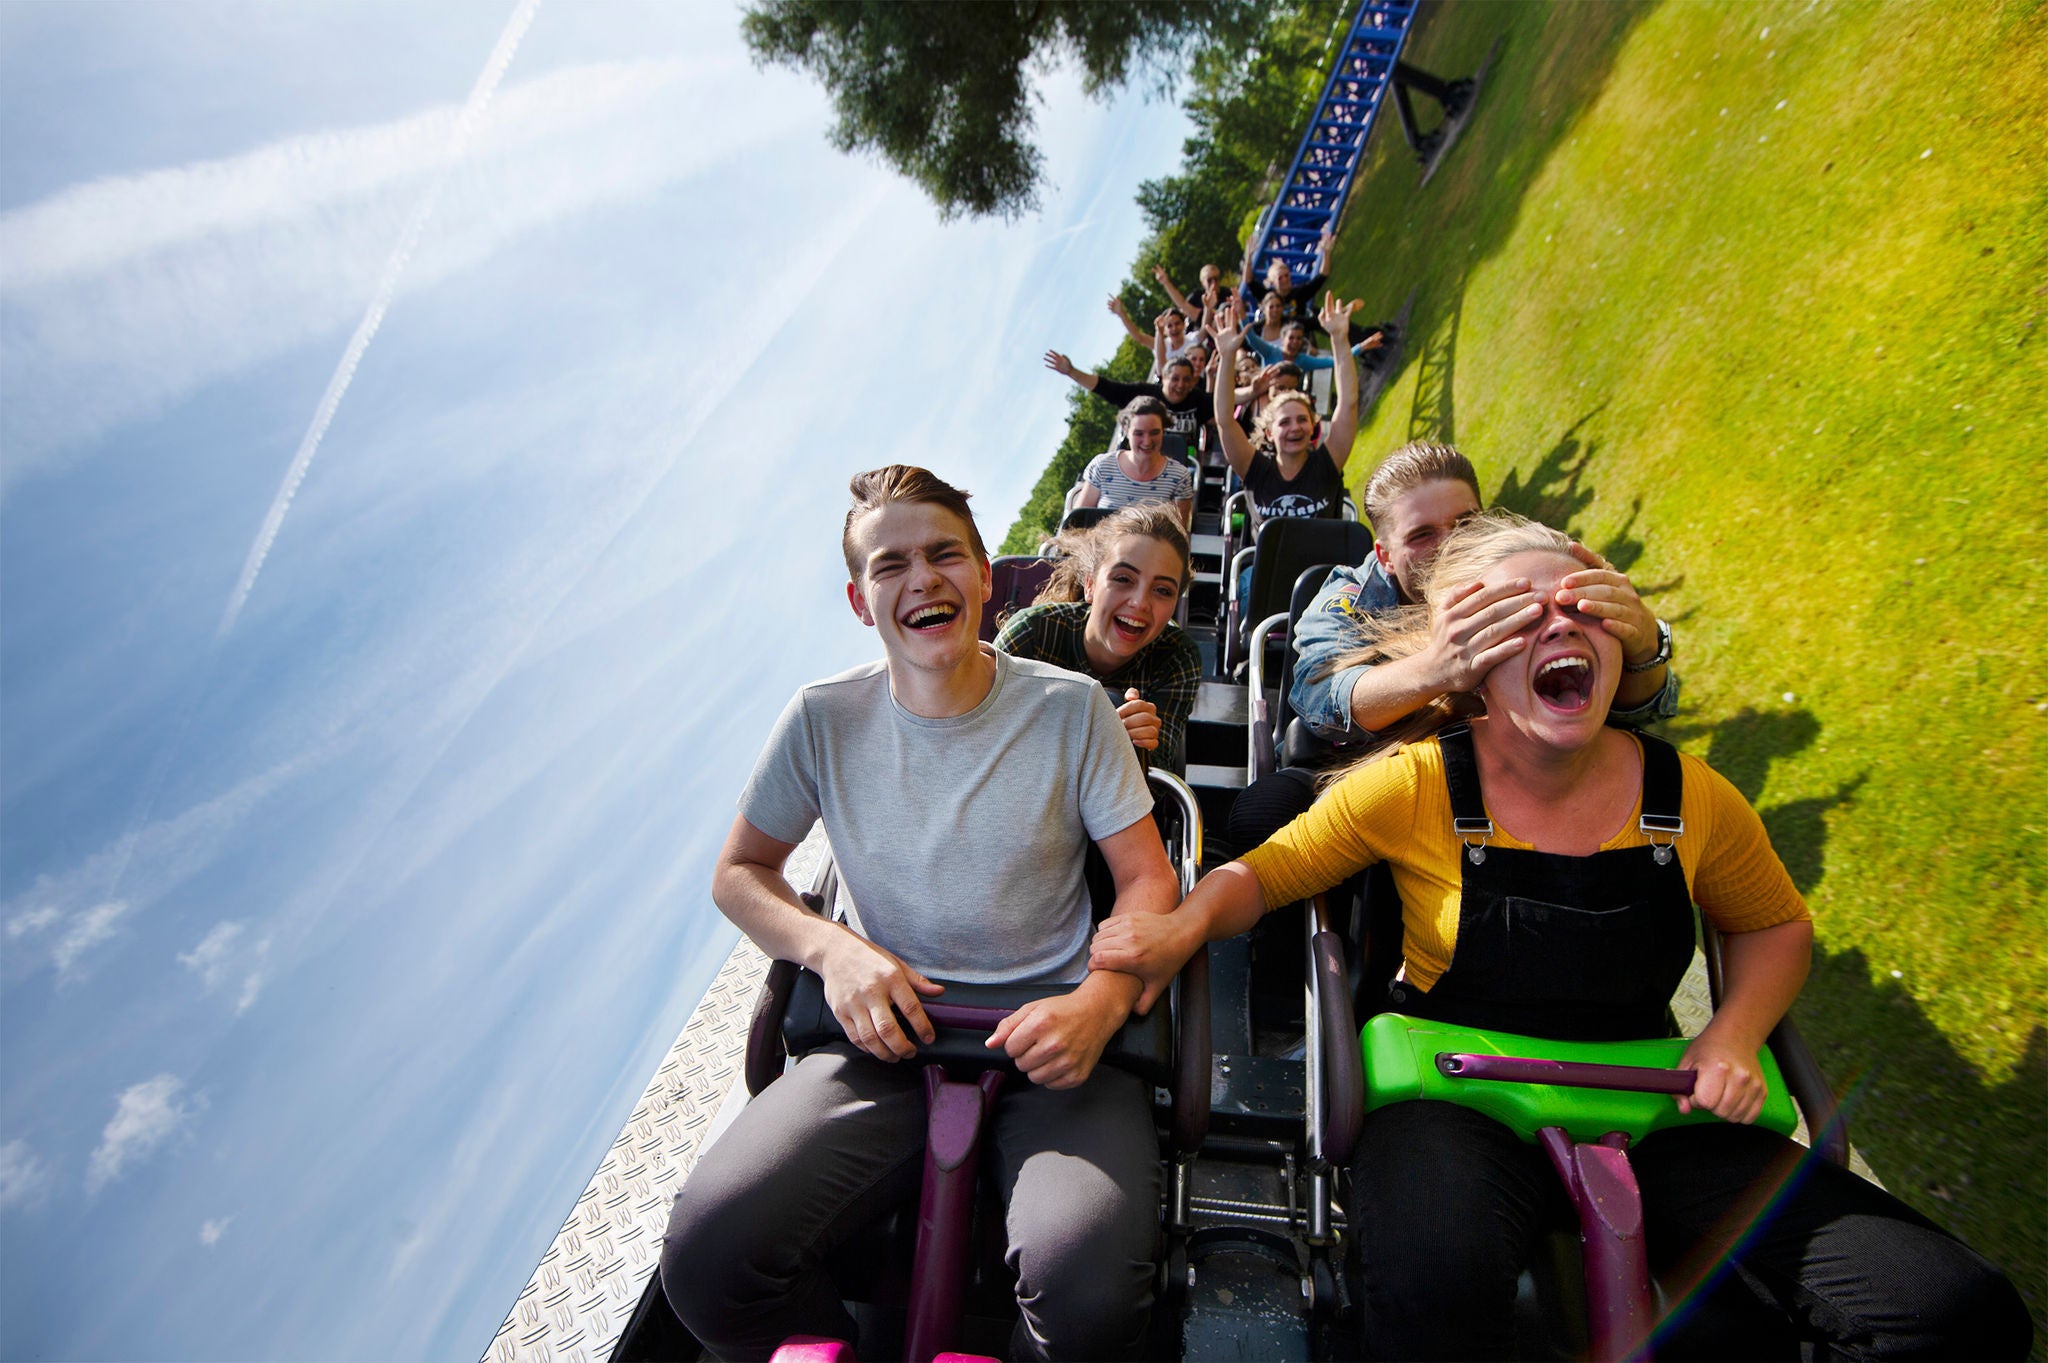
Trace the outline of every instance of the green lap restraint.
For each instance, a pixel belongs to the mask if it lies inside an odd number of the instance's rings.
[[[1563,1127],[1575,1141],[1594,1141],[1611,1132],[1625,1132],[1634,1142],[1664,1128],[1720,1121],[1704,1108],[1682,1114],[1671,1095],[1450,1077],[1438,1071],[1438,1053],[1478,1054],[1675,1069],[1689,1041],[1681,1037],[1611,1042],[1561,1041],[1465,1028],[1386,1012],[1370,1019],[1361,1035],[1367,1089],[1365,1107],[1368,1112],[1402,1101],[1425,1099],[1457,1103],[1485,1113],[1533,1144],[1541,1127]],[[1756,1125],[1790,1137],[1797,1127],[1797,1115],[1776,1060],[1766,1048],[1759,1056],[1768,1092]]]

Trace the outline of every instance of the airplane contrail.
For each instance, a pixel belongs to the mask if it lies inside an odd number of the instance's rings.
[[[437,202],[451,166],[462,153],[538,9],[541,0],[520,0],[493,48],[456,121],[440,169],[412,215],[385,268],[371,302],[326,389],[251,550],[200,671],[200,680],[188,693],[170,740],[159,750],[143,782],[136,815],[120,843],[108,881],[108,896],[120,887],[168,773],[171,760],[180,749],[225,637],[233,629],[307,470],[364,353],[382,321],[404,269]]]
[[[454,124],[437,173],[417,204],[386,263],[372,298],[327,386],[251,548],[217,630],[216,639],[224,638],[235,626],[298,490],[367,348],[379,328],[406,267],[442,193],[452,167],[459,160],[538,9],[542,0],[520,0],[489,56]]]

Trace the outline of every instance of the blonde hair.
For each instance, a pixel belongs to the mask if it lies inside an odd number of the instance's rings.
[[[1387,514],[1395,500],[1417,487],[1436,481],[1454,481],[1464,483],[1473,493],[1475,502],[1484,503],[1476,472],[1465,456],[1451,446],[1425,441],[1414,441],[1392,451],[1375,470],[1368,482],[1362,498],[1367,519],[1377,533],[1385,528]]]
[[[1295,389],[1271,393],[1254,424],[1254,441],[1259,444],[1274,445],[1273,429],[1283,408],[1289,404],[1299,404],[1305,408],[1312,423],[1319,420],[1313,398],[1305,390]]]
[[[1059,558],[1052,575],[1032,604],[1085,600],[1085,585],[1093,579],[1117,539],[1130,535],[1141,535],[1165,543],[1178,557],[1180,589],[1185,590],[1191,578],[1191,548],[1177,511],[1167,502],[1148,501],[1115,510],[1091,527],[1060,532],[1047,552]]]
[[[1452,596],[1509,557],[1528,552],[1552,553],[1569,558],[1574,541],[1566,534],[1507,510],[1481,511],[1463,522],[1446,537],[1433,560],[1422,572],[1418,588],[1422,603],[1357,617],[1365,638],[1359,647],[1342,652],[1328,664],[1326,676],[1357,666],[1375,666],[1419,654],[1430,643],[1432,618]],[[1323,779],[1324,786],[1404,745],[1429,737],[1452,720],[1483,712],[1483,704],[1475,693],[1448,693],[1433,698],[1417,711],[1388,728],[1377,732],[1363,753],[1328,773]]]

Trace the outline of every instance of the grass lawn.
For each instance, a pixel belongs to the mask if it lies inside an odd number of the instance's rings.
[[[2048,1321],[2048,627],[2048,327],[2048,7],[2040,3],[1465,3],[1432,9],[1411,41],[1409,60],[1446,77],[1472,72],[1496,37],[1506,38],[1471,124],[1427,188],[1389,116],[1336,246],[1335,285],[1384,317],[1420,287],[1405,363],[1361,431],[1355,488],[1385,451],[1419,436],[1455,440],[1502,503],[1574,530],[1629,571],[1675,628],[1685,704],[1672,735],[1730,776],[1759,809],[1818,920],[1820,951],[1798,1015],[1836,1081],[1854,1091],[1851,1132],[1891,1188],[2003,1265]]]

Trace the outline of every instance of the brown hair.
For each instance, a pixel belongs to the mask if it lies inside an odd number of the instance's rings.
[[[842,549],[851,580],[860,581],[863,568],[856,555],[853,536],[855,523],[861,516],[896,503],[933,504],[952,512],[966,525],[970,544],[981,561],[988,561],[988,554],[968,504],[970,494],[949,484],[923,468],[898,464],[854,475],[848,486],[852,501],[842,529]]]
[[[1291,403],[1298,403],[1306,408],[1312,422],[1319,420],[1314,401],[1311,395],[1300,389],[1271,392],[1255,423],[1254,436],[1257,443],[1273,445],[1273,430],[1282,408]]]
[[[1059,558],[1052,575],[1032,604],[1085,600],[1085,584],[1092,579],[1116,540],[1128,535],[1140,535],[1159,540],[1173,550],[1180,562],[1180,587],[1185,590],[1191,578],[1191,548],[1177,512],[1168,502],[1148,501],[1115,510],[1090,528],[1060,532],[1047,552]]]
[[[1509,557],[1526,552],[1547,552],[1570,558],[1571,536],[1506,510],[1491,510],[1469,517],[1448,535],[1430,564],[1423,570],[1418,587],[1421,603],[1355,617],[1365,642],[1340,654],[1328,664],[1326,676],[1357,666],[1374,666],[1418,654],[1431,642],[1431,619],[1458,590],[1481,579],[1487,571]],[[1329,772],[1323,785],[1402,746],[1428,737],[1454,718],[1480,712],[1483,708],[1475,694],[1448,693],[1434,698],[1417,711],[1376,734],[1362,755]]]
[[[1475,471],[1467,458],[1451,446],[1425,441],[1414,441],[1397,448],[1376,468],[1365,488],[1363,499],[1366,518],[1376,532],[1384,529],[1386,514],[1395,500],[1415,488],[1434,481],[1458,481],[1469,487],[1478,503],[1484,501]]]
[[[1139,416],[1153,416],[1159,418],[1164,427],[1169,421],[1169,411],[1163,400],[1147,395],[1141,395],[1134,398],[1120,410],[1117,426],[1127,434],[1132,420]]]

